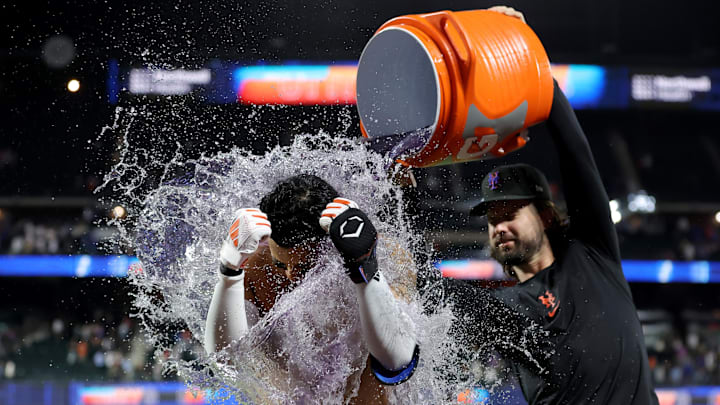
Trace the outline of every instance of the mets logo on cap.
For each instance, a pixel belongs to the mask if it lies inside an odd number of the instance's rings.
[[[490,174],[488,178],[488,186],[490,190],[496,190],[499,186],[499,173],[500,172],[496,171]]]

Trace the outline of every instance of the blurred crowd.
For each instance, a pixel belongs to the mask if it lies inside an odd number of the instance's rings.
[[[675,260],[686,261],[699,260],[720,261],[720,225],[710,217],[706,215],[644,215],[636,214],[629,216],[617,224],[616,228],[618,232],[622,254],[624,259],[651,260]]]
[[[169,352],[161,352],[150,346],[136,319],[97,311],[97,320],[92,322],[74,322],[60,316],[50,318],[28,317],[17,323],[0,320],[0,380],[68,380],[91,381],[152,381],[177,380],[177,375],[162,361],[174,354]],[[182,353],[174,353],[187,360],[192,360],[198,350],[204,350],[188,331],[179,330],[170,337],[175,343],[173,347]]]
[[[656,386],[703,385],[720,385],[720,313],[715,313],[714,318],[702,320],[689,320],[674,326],[668,323],[650,324],[644,324],[649,363]]]
[[[677,260],[684,261],[701,260],[720,261],[720,224],[707,215],[633,214],[626,217],[616,225],[623,259],[650,260]],[[33,217],[8,218],[0,208],[0,254],[6,255],[106,254],[121,253],[120,249],[113,243],[113,237],[117,235],[114,227],[102,225],[104,218],[94,210],[86,209],[74,218],[69,216],[59,216],[51,218]],[[446,233],[461,232],[469,226],[465,224],[457,224],[458,230],[442,231]],[[472,257],[474,244],[463,251]],[[122,251],[129,252],[131,248],[125,247]],[[459,249],[463,246],[454,246]]]
[[[7,213],[8,209],[0,209],[0,254],[7,255],[56,255],[79,254],[111,254],[117,249],[113,246],[112,239],[116,232],[114,228],[106,225],[101,225],[102,216],[92,209],[83,209],[79,213],[71,215],[60,215],[44,217],[39,215],[29,216],[13,216]]]
[[[157,351],[151,346],[135,318],[96,311],[96,321],[77,323],[60,316],[52,317],[28,317],[17,323],[0,321],[0,380],[61,380],[114,381],[164,381],[177,379],[176,374],[165,366],[164,360],[171,356],[191,360],[203,349],[200,342],[187,331],[180,329],[170,335],[175,353]],[[688,385],[720,385],[720,312],[703,314],[705,320],[643,321],[650,365],[656,387],[666,387]],[[482,381],[490,386],[501,383],[512,377],[500,358],[485,359],[477,368]]]

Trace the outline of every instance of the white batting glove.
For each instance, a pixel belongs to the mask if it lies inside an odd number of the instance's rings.
[[[233,270],[241,269],[247,260],[257,249],[261,241],[271,235],[271,226],[266,214],[258,209],[252,208],[243,208],[235,211],[235,218],[230,227],[226,238],[223,242],[220,252],[220,261],[223,266]]]
[[[332,220],[343,212],[350,208],[359,208],[357,204],[354,201],[343,198],[335,198],[332,203],[327,204],[325,209],[322,213],[319,222],[320,226],[327,232],[329,232],[330,227]]]

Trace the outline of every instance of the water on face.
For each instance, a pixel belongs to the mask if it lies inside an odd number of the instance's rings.
[[[428,315],[423,309],[424,297],[415,290],[415,278],[419,268],[433,268],[430,262],[421,263],[413,253],[426,248],[418,231],[412,230],[403,210],[402,191],[389,180],[386,161],[379,155],[368,151],[360,142],[323,133],[297,136],[289,146],[275,148],[260,156],[238,149],[199,158],[187,158],[179,146],[166,162],[153,159],[153,150],[132,145],[134,115],[142,114],[133,110],[119,110],[121,139],[117,163],[106,177],[102,188],[124,202],[131,216],[114,222],[120,231],[119,243],[134,248],[142,267],[130,272],[129,280],[135,287],[134,306],[149,338],[165,361],[165,367],[175,370],[191,386],[250,403],[341,403],[358,388],[360,371],[365,367],[368,351],[362,340],[355,287],[344,273],[342,261],[328,240],[322,248],[319,262],[293,290],[281,296],[272,309],[252,327],[247,336],[221,352],[207,355],[198,340],[204,335],[205,321],[216,280],[219,248],[237,207],[257,207],[262,196],[269,192],[279,180],[302,173],[314,174],[326,180],[344,197],[354,200],[370,216],[381,235],[377,251],[379,265],[389,282],[406,301],[402,305],[414,324],[422,355],[420,365],[410,380],[391,389],[391,400],[400,403],[433,403],[456,402],[455,394],[476,384],[485,367],[474,367],[481,355],[452,339],[449,333],[453,317],[449,310],[441,308]],[[196,340],[191,356],[175,347],[175,338],[166,336],[177,324],[188,329]]]

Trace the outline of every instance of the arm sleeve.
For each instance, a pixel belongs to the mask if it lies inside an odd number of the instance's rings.
[[[219,351],[228,346],[233,341],[239,339],[245,335],[249,329],[245,306],[244,277],[244,271],[239,275],[231,277],[220,274],[220,280],[216,283],[207,316],[205,328],[204,347],[208,354]]]
[[[618,262],[620,257],[617,235],[611,218],[608,198],[586,137],[567,99],[555,81],[552,109],[547,124],[557,150],[567,204],[572,236],[599,249]]]
[[[419,352],[416,342],[415,329],[413,321],[402,309],[381,272],[378,272],[370,283],[356,283],[363,336],[371,354],[371,366],[374,374],[380,381],[386,384],[398,384],[408,379],[412,374],[418,362]]]
[[[449,304],[456,319],[452,331],[455,339],[462,344],[477,348],[492,348],[508,359],[522,363],[532,370],[542,374],[547,368],[547,361],[549,354],[553,352],[547,333],[538,325],[525,316],[512,309],[497,297],[485,288],[477,287],[463,281],[445,278],[441,280],[444,293],[444,303]]]

